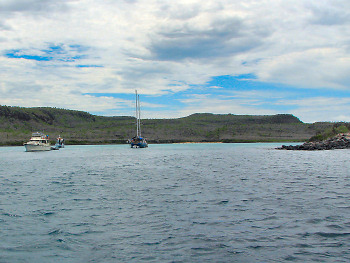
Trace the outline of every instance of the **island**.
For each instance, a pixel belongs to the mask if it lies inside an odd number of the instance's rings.
[[[149,143],[172,143],[195,142],[201,143],[210,142],[233,143],[266,142],[304,142],[313,137],[318,136],[328,129],[334,129],[335,125],[344,126],[344,124],[326,122],[304,123],[295,116],[288,114],[264,115],[244,115],[226,114],[196,113],[185,117],[179,118],[153,119],[142,119],[142,133]],[[135,117],[129,116],[98,116],[86,112],[73,110],[45,107],[26,108],[0,105],[0,145],[6,146],[13,145],[21,145],[28,140],[33,131],[41,131],[50,136],[53,144],[58,135],[64,136],[67,145],[78,144],[124,144],[135,132]]]

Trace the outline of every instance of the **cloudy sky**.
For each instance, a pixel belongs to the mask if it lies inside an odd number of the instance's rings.
[[[176,0],[0,0],[0,105],[31,107],[45,106],[87,111],[93,114],[108,116],[133,115],[134,92],[136,88],[141,95],[142,114],[144,118],[157,118],[180,117],[199,112],[245,114],[263,114],[292,113],[304,122],[327,121],[350,121],[350,0],[205,0]]]

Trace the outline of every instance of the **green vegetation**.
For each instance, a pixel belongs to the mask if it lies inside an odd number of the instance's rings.
[[[329,127],[328,127],[322,131],[318,131],[316,135],[311,137],[309,140],[310,141],[320,141],[328,139],[333,137],[341,133],[349,133],[350,129],[350,123],[338,122],[340,123],[335,123]]]
[[[224,114],[197,113],[186,117],[175,119],[148,119],[142,120],[142,133],[150,143],[194,142],[272,142],[305,141],[314,136],[321,136],[325,130],[329,129],[337,131],[344,131],[350,127],[344,123],[336,127],[331,123],[323,123],[305,124],[293,115],[284,114],[260,116]],[[32,132],[41,131],[49,135],[53,144],[58,134],[66,139],[67,144],[111,144],[124,143],[135,134],[135,118],[128,116],[105,117],[93,115],[86,112],[45,107],[31,108],[0,106],[0,145],[21,145],[30,138]]]

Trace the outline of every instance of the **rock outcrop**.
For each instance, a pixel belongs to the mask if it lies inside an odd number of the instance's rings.
[[[345,133],[347,134],[339,134],[336,136],[326,140],[317,142],[305,142],[304,144],[300,145],[283,145],[280,147],[275,149],[286,150],[322,150],[343,149],[350,149],[350,133]]]

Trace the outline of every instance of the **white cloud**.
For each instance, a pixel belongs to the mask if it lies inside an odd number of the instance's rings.
[[[308,98],[296,100],[280,100],[278,103],[282,105],[287,105],[296,106],[296,108],[289,112],[299,117],[303,122],[311,123],[315,122],[328,121],[335,121],[333,122],[342,121],[350,121],[350,113],[348,113],[350,108],[350,98],[315,97],[313,98]]]
[[[350,80],[347,70],[350,66],[350,3],[345,0],[333,1],[287,0],[239,1],[221,0],[217,1],[179,0],[175,2],[152,0],[126,1],[120,0],[69,0],[65,1],[47,0],[3,0],[0,4],[0,104],[27,106],[52,106],[85,110],[91,112],[101,112],[107,115],[122,113],[123,108],[130,104],[118,99],[88,96],[87,93],[132,93],[137,88],[142,94],[159,95],[183,91],[208,82],[212,76],[251,73],[258,77],[257,81],[284,84],[297,88],[330,89],[349,90]],[[207,112],[243,114],[269,114],[275,111],[256,107],[257,101],[264,99],[254,100],[257,91],[250,91],[251,99],[232,102],[218,97],[203,100],[183,101],[186,106],[175,114],[186,114],[197,112]],[[316,115],[323,113],[315,109],[295,111],[309,119],[318,119]],[[41,61],[33,56],[47,57],[46,61]],[[34,98],[30,95],[35,90],[39,91]],[[59,91],[66,99],[56,96]],[[337,116],[345,115],[334,111]]]
[[[233,99],[229,97],[223,96],[215,98],[212,97],[211,94],[202,94],[198,95],[192,95],[191,98],[185,99],[181,101],[187,105],[189,105],[180,111],[182,116],[190,115],[195,112],[207,113],[224,114],[231,113],[233,114],[264,115],[274,114],[279,113],[273,110],[267,110],[269,109],[262,110],[258,107],[263,101],[253,98],[237,98]]]
[[[350,77],[347,70],[350,66],[350,55],[343,50],[335,48],[314,48],[308,50],[293,52],[264,60],[260,65],[259,74],[260,80],[286,84],[303,88],[324,88],[349,89]]]

